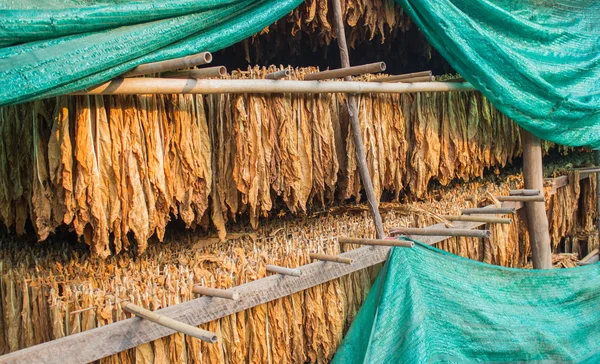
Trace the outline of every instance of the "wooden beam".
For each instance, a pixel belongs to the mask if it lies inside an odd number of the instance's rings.
[[[418,77],[403,79],[397,81],[395,82],[402,83],[406,83],[425,82],[431,82],[435,81],[435,78],[432,76],[421,76],[423,77]]]
[[[441,217],[446,219],[450,221],[464,221],[477,222],[488,223],[505,224],[509,224],[513,221],[509,218],[505,218],[485,216],[463,215],[459,216],[447,215],[441,215]]]
[[[227,71],[226,67],[222,66],[214,66],[216,67],[211,67],[196,69],[182,71],[164,72],[161,77],[168,78],[201,79],[215,77],[222,77],[227,75]]]
[[[331,255],[316,253],[311,253],[310,252],[309,257],[314,260],[318,260],[343,264],[351,264],[352,260],[348,258],[341,257],[336,255]]]
[[[162,326],[209,343],[216,343],[218,339],[216,334],[170,318],[128,302],[124,302],[120,304],[124,310],[133,314],[142,319],[148,320]]]
[[[552,256],[550,243],[549,226],[545,206],[545,204],[540,202],[526,202],[525,204],[527,219],[527,227],[529,234],[532,253],[532,260],[534,269],[552,269]],[[543,173],[541,143],[540,139],[527,131],[522,129],[521,133],[523,148],[523,176],[525,189],[532,189],[543,190]]]
[[[340,244],[349,244],[370,245],[377,246],[400,247],[405,247],[410,248],[414,247],[414,242],[410,241],[403,240],[397,239],[371,239],[359,238],[339,237],[338,240]]]
[[[239,300],[239,294],[230,290],[219,289],[206,287],[199,285],[192,287],[192,292],[196,294],[212,297],[225,298],[223,299]]]
[[[386,67],[385,62],[377,62],[363,65],[348,67],[343,67],[339,69],[329,70],[319,72],[311,73],[304,75],[304,80],[321,80],[337,78],[343,78],[351,76],[360,75],[370,73],[377,73],[385,71]]]
[[[358,116],[359,109],[355,95],[349,93],[348,98],[348,111],[350,122],[350,128],[354,143],[355,155],[361,182],[365,191],[369,208],[375,226],[376,238],[381,239],[385,236],[383,226],[382,219],[378,208],[379,202],[378,198],[375,194],[373,185],[367,163],[365,148],[362,137],[362,133]],[[332,0],[336,34],[340,55],[341,67],[346,69],[350,68],[349,53],[346,41],[343,16],[340,0]],[[343,79],[347,82],[334,82],[339,84],[343,84],[351,81],[351,77],[347,76]],[[373,84],[367,82],[364,84]]]
[[[513,214],[517,213],[515,208],[511,208],[505,207],[497,208],[493,205],[490,205],[493,207],[487,208],[489,207],[481,208],[469,208],[463,209],[462,208],[461,213],[465,215],[474,214]]]
[[[212,62],[212,55],[208,52],[203,52],[197,54],[168,60],[150,63],[140,65],[131,70],[123,75],[122,77],[130,77],[163,72],[203,65]]]
[[[428,227],[429,228],[393,228],[390,232],[390,234],[402,234],[406,235],[429,236],[449,236],[458,237],[460,236],[465,237],[490,238],[490,231],[486,230],[459,229],[453,228],[444,228],[440,229]]]
[[[289,77],[290,73],[289,69],[285,69],[277,71],[265,75],[265,79],[274,80],[278,80],[287,77]]]
[[[377,93],[404,93],[427,92],[449,92],[474,91],[475,89],[468,83],[425,82],[419,83],[383,83],[348,81],[343,82],[335,81],[270,80],[266,79],[186,79],[148,78],[118,78],[104,84],[73,93],[75,95],[112,95],[145,94],[192,94],[257,93],[261,94],[282,93],[302,94],[311,93],[347,93],[354,94]]]
[[[511,201],[530,202],[545,202],[545,197],[542,195],[535,196],[533,195],[526,196],[524,195],[518,196],[520,195],[512,195],[510,196],[496,196],[496,200],[503,202]]]
[[[511,190],[509,191],[509,195],[514,196],[536,196],[541,195],[541,194],[540,190],[532,189],[521,189],[517,190]]]
[[[421,72],[417,72],[390,76],[377,78],[376,79],[372,79],[371,82],[396,82],[401,80],[413,78],[417,77],[432,76],[432,71],[423,71]]]
[[[300,277],[302,273],[299,269],[295,269],[273,265],[266,265],[266,270],[269,272],[277,274],[285,275],[287,276]]]

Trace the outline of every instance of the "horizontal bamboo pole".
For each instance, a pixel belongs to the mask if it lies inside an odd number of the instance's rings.
[[[396,81],[396,82],[403,83],[425,82],[431,82],[435,81],[435,78],[432,76],[423,76],[421,77],[417,77],[404,79]]]
[[[581,173],[595,173],[600,172],[600,168],[592,168],[588,169],[584,169],[578,170],[580,174]]]
[[[161,77],[168,78],[202,79],[205,78],[218,77],[227,76],[227,71],[226,67],[222,66],[214,66],[216,67],[211,67],[181,71],[176,71],[163,73]]]
[[[463,209],[462,208],[461,213],[465,215],[474,214],[515,214],[517,209],[513,208],[466,208],[468,209]]]
[[[276,80],[283,79],[281,78],[289,77],[290,73],[291,72],[287,69],[283,69],[275,72],[270,73],[265,75],[265,79]]]
[[[432,76],[432,71],[421,71],[423,72],[418,72],[396,75],[395,75],[384,77],[379,78],[371,80],[371,82],[395,82],[400,80],[418,77],[428,76]]]
[[[337,256],[324,254],[316,253],[310,253],[309,256],[312,259],[338,263],[347,264],[351,264],[353,259]]]
[[[448,92],[471,91],[476,90],[470,83],[451,83],[437,82],[415,83],[382,83],[347,81],[342,82],[334,81],[330,82],[316,81],[281,80],[262,80],[258,79],[236,80],[223,80],[215,79],[205,80],[183,79],[149,78],[130,78],[125,79],[117,79],[92,88],[73,93],[77,95],[109,95],[146,94],[207,94],[240,93],[345,93],[359,94],[370,93],[403,93],[426,92]]]
[[[301,271],[297,269],[292,269],[278,266],[274,265],[266,265],[266,270],[270,272],[285,275],[297,277],[301,277]]]
[[[340,237],[337,241],[341,244],[351,244],[368,245],[385,246],[404,247],[408,247],[410,248],[414,247],[414,243],[411,241],[407,241],[396,239],[372,239],[350,238]]]
[[[504,218],[484,216],[464,216],[442,215],[441,217],[446,219],[450,221],[460,221],[477,222],[490,223],[505,224],[509,224],[513,221],[509,218]]]
[[[443,236],[462,237],[466,237],[489,238],[491,234],[490,231],[486,230],[457,229],[451,228],[395,228],[390,231],[390,234],[418,235],[421,236]]]
[[[520,202],[545,202],[545,197],[542,195],[534,196],[536,195],[525,196],[513,195],[511,196],[499,196],[495,197],[500,201],[505,202],[511,201]]]
[[[192,288],[192,292],[198,294],[206,296],[224,298],[226,299],[237,300],[240,298],[238,293],[227,290],[211,288],[197,285]]]
[[[122,77],[130,77],[148,74],[157,73],[192,67],[207,64],[212,62],[212,54],[207,52],[200,53],[184,57],[162,61],[144,64],[138,66],[123,75]]]
[[[177,321],[170,318],[145,309],[144,308],[128,302],[126,302],[121,305],[123,309],[139,317],[143,318],[171,329],[196,338],[209,343],[213,343],[217,342],[217,335],[214,333]]]
[[[540,191],[541,190],[533,189],[521,189],[517,190],[511,190],[509,191],[509,195],[514,196],[536,196],[541,194]]]
[[[336,78],[341,78],[369,73],[376,73],[385,71],[386,67],[385,62],[377,62],[374,63],[331,70],[307,74],[304,76],[304,80],[308,81],[311,80],[320,80]]]

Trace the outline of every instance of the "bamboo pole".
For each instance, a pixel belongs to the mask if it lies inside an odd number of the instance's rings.
[[[192,292],[197,294],[206,296],[224,298],[226,299],[237,300],[239,299],[239,293],[227,290],[211,288],[197,285],[192,288]]]
[[[435,78],[432,76],[421,76],[423,77],[418,77],[403,79],[394,82],[402,83],[406,83],[423,82],[431,82],[435,81]]]
[[[274,265],[266,265],[266,270],[273,273],[291,276],[298,277],[302,276],[301,275],[301,271],[297,269],[292,269],[278,266]]]
[[[337,256],[324,254],[316,253],[310,253],[309,256],[312,259],[338,263],[345,264],[351,264],[353,259]]]
[[[489,230],[477,230],[465,229],[443,228],[393,228],[390,232],[390,234],[416,235],[421,236],[443,236],[462,237],[466,237],[489,238],[491,234]]]
[[[495,197],[500,201],[505,202],[545,202],[545,198],[543,195],[533,196],[523,196],[514,195],[510,196],[499,196]]]
[[[196,338],[209,343],[213,343],[217,342],[217,335],[214,333],[189,325],[172,319],[143,308],[134,304],[127,302],[121,304],[123,309],[139,317],[143,318],[171,329]]]
[[[515,214],[517,209],[513,208],[467,208],[461,210],[461,214],[465,215],[474,214],[480,214],[484,215],[489,214]]]
[[[289,77],[290,73],[291,72],[287,69],[283,69],[275,72],[270,73],[265,75],[265,79],[276,80],[283,79],[281,78]]]
[[[397,239],[372,239],[350,238],[340,237],[337,241],[341,244],[353,244],[366,245],[385,246],[402,247],[406,247],[410,248],[414,247],[414,242],[410,241],[406,241]]]
[[[442,217],[450,221],[460,221],[477,222],[490,223],[505,224],[509,224],[513,221],[509,218],[504,218],[484,216],[462,216],[442,215]]]
[[[599,261],[599,249],[594,249],[584,257],[576,264],[579,265],[586,265],[593,264]]]
[[[343,78],[351,76],[360,75],[370,73],[376,73],[385,71],[386,67],[385,62],[377,62],[363,65],[348,67],[343,67],[339,69],[329,70],[304,75],[304,80],[320,80],[336,78]]]
[[[533,269],[552,269],[552,258],[549,231],[549,226],[546,213],[545,204],[538,202],[526,202],[525,206],[527,217],[527,227],[529,234],[532,253]],[[543,190],[543,174],[541,144],[541,140],[526,130],[522,130],[523,164],[523,171],[524,185],[525,189],[532,189]]]
[[[348,111],[353,139],[355,148],[356,159],[362,184],[366,194],[368,204],[373,220],[375,227],[376,237],[381,239],[385,236],[381,217],[378,206],[379,202],[374,190],[373,184],[368,169],[364,144],[358,116],[358,108],[356,98],[353,94],[348,94]],[[340,54],[341,68],[350,68],[349,53],[347,46],[340,0],[333,0],[333,6],[336,34]],[[343,79],[347,82],[332,82],[335,83],[344,84],[351,80],[350,76],[347,76]],[[366,81],[365,84],[371,84]]]
[[[521,196],[519,195],[526,196],[534,196],[541,195],[541,194],[540,190],[534,189],[520,189],[518,190],[511,190],[509,191],[509,195],[514,196]]]
[[[138,66],[123,75],[122,77],[130,77],[148,74],[170,71],[178,69],[187,68],[210,63],[212,60],[212,54],[207,52],[200,53],[184,57],[162,61],[144,64]]]
[[[398,75],[395,75],[384,77],[379,78],[371,80],[371,82],[395,82],[401,80],[418,77],[428,76],[432,76],[432,71],[424,71],[420,72],[417,72]]]
[[[341,82],[335,81],[264,80],[260,79],[208,79],[204,80],[186,79],[151,78],[118,78],[104,84],[74,93],[76,95],[118,95],[141,94],[193,94],[254,93],[262,94],[279,93],[291,93],[295,94],[314,93],[346,93],[353,94],[376,93],[404,93],[427,92],[450,92],[471,91],[476,90],[468,83],[425,82],[419,83],[381,83],[350,81]]]
[[[227,76],[227,71],[226,67],[222,66],[214,66],[216,67],[211,67],[181,71],[176,71],[163,73],[161,77],[168,78],[203,79],[206,78]]]

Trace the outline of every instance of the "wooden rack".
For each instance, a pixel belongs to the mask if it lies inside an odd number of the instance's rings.
[[[301,274],[301,278],[282,279],[280,275],[273,275],[235,287],[235,292],[239,293],[239,300],[215,300],[211,297],[202,297],[165,308],[153,312],[189,325],[197,326],[315,286],[385,261],[391,248],[387,246],[366,246],[337,255],[338,257],[350,259],[352,264],[323,264],[322,260],[296,268]],[[47,364],[78,363],[91,362],[172,334],[173,330],[147,320],[128,319],[30,347],[0,357],[0,363],[26,362],[43,362]],[[461,229],[475,229],[485,225],[485,222],[457,221],[454,227]],[[419,238],[420,242],[430,245],[446,240],[448,236],[424,236]],[[501,207],[518,210],[524,207],[524,202],[504,202]],[[443,223],[431,226],[431,228],[445,228]],[[487,206],[481,210],[492,209],[496,206]]]

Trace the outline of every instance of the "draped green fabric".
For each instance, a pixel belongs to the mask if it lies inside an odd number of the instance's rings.
[[[560,144],[600,148],[600,2],[595,0],[547,0],[525,1],[503,0],[395,0],[403,7],[425,35],[429,41],[454,68],[488,98],[498,109],[537,136]]]
[[[395,363],[448,362],[454,363],[493,362],[596,363],[600,361],[600,264],[568,269],[540,270],[528,270],[499,267],[459,257],[426,245],[416,244],[414,248],[395,248],[378,277],[336,355],[333,363]]]
[[[119,75],[140,64],[185,56],[204,51],[217,51],[244,39],[276,21],[294,9],[303,0],[176,0],[160,2],[149,0],[128,1],[116,0],[87,1],[83,0],[34,0],[22,1],[0,0],[0,79],[3,83],[0,93],[0,106],[29,100],[72,92],[96,85]]]

